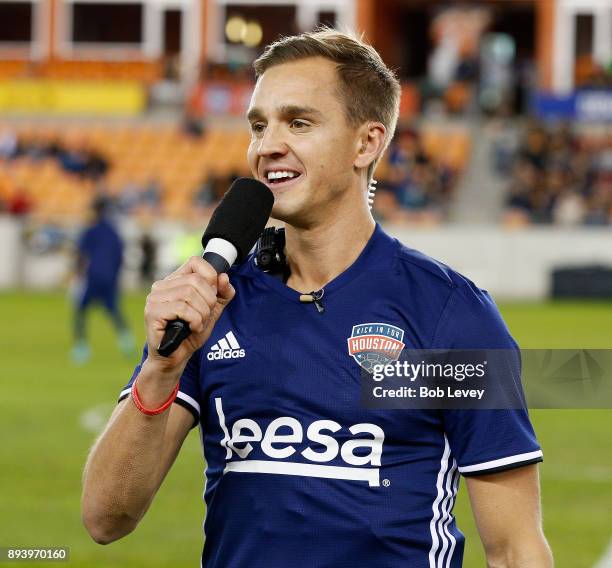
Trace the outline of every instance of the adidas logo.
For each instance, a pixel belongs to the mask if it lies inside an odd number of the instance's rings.
[[[216,360],[241,358],[245,357],[245,350],[241,348],[235,336],[231,330],[223,338],[211,346],[210,351],[207,355],[207,359],[211,361]]]

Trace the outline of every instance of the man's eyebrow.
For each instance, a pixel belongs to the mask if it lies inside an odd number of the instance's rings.
[[[288,117],[301,116],[307,115],[317,117],[321,117],[322,113],[316,109],[312,107],[296,105],[284,105],[279,108],[279,114],[284,117]]]
[[[278,114],[284,118],[299,116],[304,116],[306,115],[318,118],[322,117],[322,113],[318,110],[312,107],[297,105],[284,105],[278,108]],[[251,122],[264,119],[264,114],[262,110],[256,107],[254,107],[247,112],[247,120]]]
[[[259,108],[255,107],[255,108],[250,109],[247,114],[247,120],[251,122],[263,118],[263,113]]]

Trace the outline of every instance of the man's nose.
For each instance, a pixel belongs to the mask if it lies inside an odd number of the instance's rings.
[[[281,156],[287,153],[287,147],[282,134],[280,126],[273,125],[269,124],[266,128],[264,133],[260,140],[257,150],[259,157],[270,157]]]

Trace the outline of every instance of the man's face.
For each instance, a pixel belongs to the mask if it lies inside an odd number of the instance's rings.
[[[260,77],[255,88],[247,116],[251,127],[251,141],[248,152],[248,161],[254,177],[265,183],[274,193],[275,201],[272,216],[297,226],[309,224],[333,210],[335,202],[356,179],[353,165],[359,146],[357,129],[350,126],[346,119],[344,104],[340,97],[338,80],[334,62],[318,57],[273,66]]]

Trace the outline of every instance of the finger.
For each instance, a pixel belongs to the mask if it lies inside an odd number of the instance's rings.
[[[167,277],[167,279],[172,279],[178,276],[194,273],[199,274],[212,284],[214,282],[216,285],[217,274],[214,268],[200,256],[192,256],[181,266]]]
[[[169,294],[171,294],[171,297],[178,300],[183,299],[187,301],[191,298],[194,292],[201,298],[208,308],[212,308],[216,302],[216,289],[212,287],[197,274],[193,273],[187,276],[183,276],[179,283],[178,279],[175,284],[171,284],[167,287],[161,288],[154,293],[160,295],[155,297],[164,300],[170,299]]]
[[[180,319],[187,322],[192,332],[199,333],[204,329],[204,321],[209,318],[210,310],[206,307],[203,313],[201,313],[184,301],[175,301],[171,302],[165,302],[152,304],[148,304],[145,309],[145,317],[154,322],[158,331],[163,331],[166,327],[167,323],[176,319]]]
[[[216,287],[217,273],[210,263],[209,263],[200,256],[195,256],[190,259],[188,266],[191,271],[198,274],[212,284],[214,283]]]
[[[166,303],[178,301],[184,301],[201,313],[211,308],[211,297],[214,304],[215,297],[211,289],[202,294],[202,292],[191,286],[187,285],[175,287],[166,290],[160,290],[152,292],[148,296],[147,301],[153,303]]]
[[[152,287],[152,292],[161,292],[185,286],[190,286],[197,290],[204,298],[208,298],[211,294],[216,296],[216,290],[217,284],[216,279],[212,284],[198,273],[193,273],[179,275],[159,281],[155,282]]]
[[[231,283],[227,274],[224,273],[219,275],[218,280],[217,300],[222,303],[227,304],[233,298],[235,294],[235,290]]]

